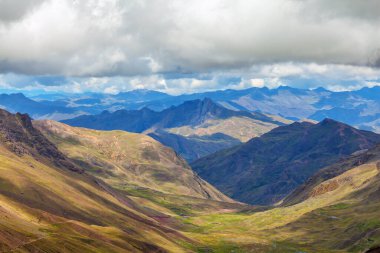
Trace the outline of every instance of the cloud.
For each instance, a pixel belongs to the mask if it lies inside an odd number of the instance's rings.
[[[32,11],[40,5],[44,0],[16,0],[18,1],[12,0],[0,0],[0,21],[5,23],[19,20],[25,16],[28,13]]]
[[[290,86],[300,88],[311,88],[324,87],[333,90],[351,90],[380,85],[380,70],[366,66],[336,65],[320,65],[313,63],[304,64],[294,63],[278,63],[267,65],[258,65],[242,70],[233,70],[214,71],[206,74],[172,75],[155,74],[151,75],[123,76],[97,77],[76,77],[54,76],[35,76],[12,74],[0,74],[0,89],[11,89],[15,92],[33,92],[33,94],[47,92],[73,92],[77,93],[88,92],[96,92],[115,93],[137,89],[147,89],[156,90],[172,94],[190,93],[226,89],[244,89],[254,87],[261,87],[276,88],[280,86]]]
[[[146,0],[93,0],[89,1],[67,0],[26,0],[20,1],[0,0],[0,72],[5,73],[10,72],[29,75],[58,75],[75,77],[130,76],[154,75],[169,73],[206,73],[237,69],[248,69],[256,65],[271,65],[285,62],[325,64],[356,65],[378,65],[378,52],[380,45],[380,15],[379,0],[341,0],[333,1],[323,0],[211,0],[207,1],[163,0],[150,1]],[[297,66],[292,69],[277,69],[278,72],[291,72],[297,75]]]

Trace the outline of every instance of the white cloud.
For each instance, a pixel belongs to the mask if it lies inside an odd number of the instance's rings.
[[[98,77],[68,77],[64,78],[60,77],[45,78],[45,77],[9,74],[0,74],[0,88],[13,88],[21,90],[43,90],[53,92],[77,92],[75,93],[90,91],[96,92],[115,93],[136,89],[147,89],[156,90],[173,94],[189,93],[222,89],[244,89],[254,87],[261,87],[276,88],[282,85],[286,85],[301,88],[314,88],[322,86],[332,90],[346,90],[359,89],[363,87],[371,87],[380,85],[380,69],[346,65],[321,65],[313,63],[307,64],[286,63],[282,64],[260,65],[255,65],[248,69],[215,71],[206,74],[188,75],[180,75],[173,77],[167,76],[160,74],[130,76]]]
[[[380,77],[380,54],[380,1],[376,0],[249,0],[195,0],[191,1],[179,0],[126,0],[0,0],[0,74],[0,86],[4,88],[75,92],[92,91],[113,93],[138,88],[154,89],[174,94],[230,88],[239,89],[264,86],[274,88],[283,85],[294,85],[298,87],[310,87],[323,86],[333,89],[353,89],[379,84]],[[50,79],[42,83],[40,76]],[[301,80],[312,80],[304,85]],[[299,78],[298,84],[291,82]]]
[[[312,62],[322,64],[364,65],[377,62],[380,55],[376,53],[380,46],[380,9],[378,0],[349,0],[350,4],[342,0],[332,1],[322,0],[211,0],[207,1],[163,0],[150,1],[144,0],[86,0],[82,1],[62,0],[18,1],[0,0],[0,72],[11,72],[35,75],[44,74],[74,76],[115,76],[148,75],[164,72],[204,72],[246,68],[254,64],[271,64],[283,62]],[[281,69],[273,69],[278,75],[298,74],[302,71],[291,65],[285,66]]]
[[[264,79],[254,78],[255,79],[251,79],[249,80],[252,87],[256,87],[261,88],[265,86],[265,81]]]

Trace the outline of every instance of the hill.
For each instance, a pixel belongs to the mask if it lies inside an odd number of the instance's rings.
[[[342,123],[330,119],[326,119],[317,124],[305,122],[301,123],[297,122],[287,126],[281,126],[265,134],[246,143],[230,149],[220,151],[200,159],[191,164],[193,169],[203,178],[231,197],[240,201],[253,204],[273,204],[279,201],[304,182],[320,169],[350,155],[356,151],[370,148],[380,142],[380,135],[370,132],[359,130]]]
[[[140,187],[147,188],[165,193],[211,199],[223,201],[229,201],[231,200],[216,190],[210,185],[199,178],[191,169],[188,164],[171,149],[164,146],[150,137],[145,135],[120,131],[100,131],[73,127],[53,121],[34,121],[33,125],[38,129],[68,157],[87,172],[96,177],[102,179],[113,187],[121,189],[131,187]]]
[[[0,178],[1,183],[0,192],[0,247],[2,251],[33,252],[113,252],[182,251],[182,246],[172,240],[189,241],[183,235],[153,219],[147,212],[140,208],[128,197],[120,195],[105,183],[90,176],[72,162],[64,155],[37,130],[33,128],[30,118],[26,115],[17,114],[13,115],[1,109],[0,114]],[[145,238],[155,238],[154,242]]]
[[[205,239],[210,238],[218,238],[209,240],[216,245],[221,241],[231,250],[246,252],[333,252],[337,253],[350,252],[360,253],[378,252],[380,248],[380,221],[379,217],[380,199],[379,189],[380,185],[380,144],[367,151],[359,152],[323,169],[296,190],[286,199],[282,205],[265,210],[247,211],[224,214],[212,214],[195,217],[189,217],[186,221],[191,222],[201,228],[204,236],[194,233],[193,237]]]
[[[106,143],[97,147],[103,156],[111,155],[110,160],[115,160],[128,154],[112,150],[107,153],[107,145],[119,144],[129,138],[128,144],[135,142],[137,146],[132,146],[130,150],[136,152],[136,156],[129,159],[147,159],[146,167],[135,167],[135,169],[149,169],[148,163],[152,162],[152,170],[165,169],[155,168],[151,159],[154,152],[144,149],[158,145],[160,152],[159,157],[167,160],[161,161],[176,172],[170,176],[177,177],[181,185],[176,186],[179,195],[155,191],[148,198],[147,191],[139,188],[125,190],[114,187],[105,181],[118,185],[104,174],[94,172],[85,164],[69,158],[37,129],[33,125],[29,116],[21,114],[12,114],[0,109],[0,192],[0,247],[2,251],[29,252],[176,252],[184,252],[202,244],[189,238],[179,231],[188,225],[179,223],[174,217],[186,211],[185,206],[189,209],[188,214],[226,208],[236,208],[240,206],[233,203],[224,203],[213,200],[216,195],[223,196],[206,183],[195,176],[182,160],[169,149],[162,146],[147,136],[128,135],[124,136],[120,133],[120,142],[113,142],[109,132],[104,135],[110,142],[101,139],[101,134],[91,130],[77,130],[87,135],[88,147],[79,145],[77,150],[84,149],[81,154],[95,152],[91,147],[92,139],[99,135],[102,143]],[[69,130],[63,124],[50,122],[51,130]],[[69,143],[76,145],[73,136],[74,128],[67,132]],[[170,191],[170,185],[155,184],[155,188]],[[37,123],[41,128],[50,121]],[[193,205],[198,207],[190,211]],[[172,206],[175,202],[177,210]],[[193,185],[195,190],[189,190]],[[159,176],[166,176],[163,172]]]

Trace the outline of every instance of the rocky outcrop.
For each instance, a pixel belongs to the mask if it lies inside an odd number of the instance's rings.
[[[27,114],[19,114],[21,113],[12,114],[4,110],[0,110],[0,144],[17,155],[22,156],[28,155],[40,160],[53,164],[59,167],[82,173],[83,171],[76,166],[59,151],[54,144],[53,144],[38,130],[33,127],[31,119]]]

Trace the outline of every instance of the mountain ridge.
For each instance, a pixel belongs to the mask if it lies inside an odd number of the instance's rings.
[[[359,150],[370,148],[380,141],[380,135],[374,133],[356,129],[331,119],[326,119],[317,124],[305,122],[298,122],[285,126],[278,127],[263,135],[238,146],[209,155],[191,163],[192,168],[203,178],[215,185],[219,190],[240,201],[253,204],[273,204],[280,200],[320,169],[339,160]]]
[[[105,111],[99,115],[85,115],[72,119],[61,121],[64,123],[75,126],[87,127],[91,124],[90,128],[101,130],[110,130],[111,125],[102,125],[102,123],[114,115],[120,120],[120,118],[131,118],[135,117],[137,122],[142,126],[129,125],[125,122],[121,125],[115,125],[120,130],[125,130],[135,132],[142,132],[147,130],[150,128],[168,128],[188,125],[192,126],[203,123],[206,119],[215,118],[225,119],[234,116],[241,116],[256,119],[265,120],[274,123],[284,124],[282,122],[278,122],[260,113],[251,113],[243,111],[233,111],[218,105],[210,99],[206,98],[202,100],[198,99],[196,100],[186,101],[182,104],[178,106],[173,106],[160,112],[154,111],[146,107],[140,110],[133,110],[129,111],[125,110],[119,110],[112,113]],[[140,115],[141,119],[137,117]]]
[[[153,137],[174,149],[189,161],[193,160],[209,153],[238,144],[237,140],[244,141],[254,136],[260,135],[279,125],[284,125],[287,121],[277,117],[273,117],[256,112],[236,111],[230,110],[212,101],[211,99],[206,98],[202,100],[198,100],[187,101],[178,106],[174,106],[159,112],[154,111],[146,107],[140,110],[119,110],[112,113],[107,111],[97,115],[84,115],[73,119],[61,121],[72,126],[84,127],[101,130],[125,130],[131,132],[144,133]]]
[[[307,118],[319,121],[327,116],[362,129],[380,132],[380,123],[377,119],[379,115],[379,87],[366,88],[350,91],[331,91],[324,88],[303,89],[281,86],[274,89],[252,87],[241,90],[221,90],[199,93],[176,95],[170,95],[160,92],[145,90],[135,90],[113,95],[101,93],[61,94],[43,95],[31,96],[43,105],[52,106],[60,106],[70,110],[74,110],[74,113],[64,114],[49,114],[48,118],[59,120],[73,118],[81,114],[98,114],[105,110],[114,111],[122,109],[138,110],[144,107],[159,111],[178,105],[189,100],[209,98],[229,109],[264,113],[278,116],[296,121]],[[6,108],[12,111],[28,112],[32,115],[31,111],[25,111],[27,107],[21,108]],[[343,117],[341,112],[352,115]],[[36,113],[40,116],[47,115]]]
[[[188,164],[171,149],[162,145],[150,137],[145,135],[120,131],[109,131],[105,132],[81,128],[72,127],[58,122],[57,121],[34,121],[33,125],[38,129],[67,156],[72,159],[75,163],[94,177],[102,179],[110,185],[116,188],[122,188],[125,186],[135,186],[158,190],[164,193],[183,195],[229,202],[234,202],[216,190],[210,185],[198,177],[192,170]]]

